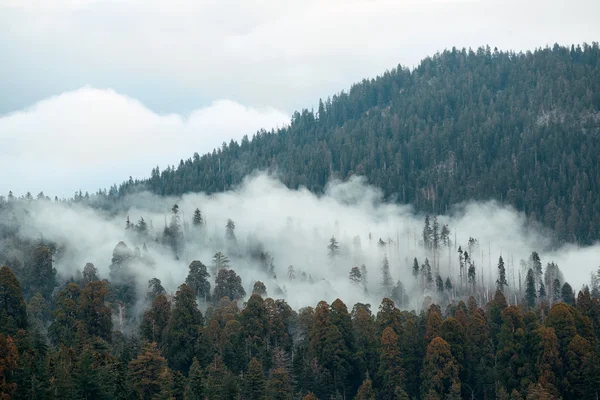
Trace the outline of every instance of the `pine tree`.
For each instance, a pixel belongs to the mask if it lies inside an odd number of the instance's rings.
[[[332,236],[329,241],[329,245],[327,246],[328,250],[328,257],[332,259],[336,258],[340,253],[340,247],[338,241],[334,238],[336,237]]]
[[[199,228],[203,226],[204,222],[204,220],[201,211],[200,212],[199,208],[196,208],[193,215],[193,219],[192,222],[194,227]]]
[[[228,219],[226,226],[226,239],[230,241],[230,242],[234,242],[236,241],[235,230],[235,224],[232,219]]]
[[[528,307],[533,308],[535,305],[537,297],[536,293],[535,282],[535,278],[533,270],[530,268],[527,272],[526,280],[525,301]]]
[[[212,260],[214,268],[213,269],[216,275],[220,271],[224,269],[230,268],[229,264],[229,260],[227,256],[221,252],[219,251],[214,255]]]
[[[496,281],[497,287],[498,290],[502,292],[504,291],[504,287],[508,285],[508,283],[506,279],[506,271],[504,262],[502,256],[499,257],[498,266],[498,277]]]
[[[198,359],[194,357],[189,371],[188,378],[188,383],[185,392],[185,400],[204,400],[204,389],[202,373]]]
[[[540,286],[538,292],[538,297],[540,300],[541,301],[545,300],[547,294],[546,293],[545,285],[544,284],[542,280],[540,283]]]
[[[141,237],[146,237],[148,234],[148,229],[147,224],[142,216],[140,219],[137,224],[136,229],[138,233],[139,233]]]
[[[414,278],[417,279],[420,273],[420,267],[417,258],[415,257],[413,261],[413,265],[412,272]]]
[[[352,284],[357,285],[357,286],[361,284],[362,280],[362,275],[359,267],[354,267],[353,266],[349,274],[349,279]]]
[[[452,283],[449,276],[448,278],[447,276],[445,283],[445,287],[446,291],[451,292],[452,292],[453,287]]]
[[[432,229],[430,223],[430,219],[429,215],[426,215],[422,235],[423,245],[426,250],[431,250],[432,246]]]
[[[288,277],[290,281],[293,281],[295,279],[295,275],[294,268],[291,264],[288,268]]]
[[[0,268],[0,333],[9,334],[14,334],[18,329],[27,329],[27,317],[26,304],[23,297],[20,284],[10,268],[4,266]]]
[[[248,370],[244,377],[244,384],[243,391],[244,397],[248,399],[265,400],[266,398],[266,384],[262,364],[256,358],[252,358],[248,366]]]
[[[390,268],[388,259],[386,254],[384,257],[382,264],[382,271],[381,292],[383,297],[391,298],[393,286],[393,281],[390,272]]]
[[[362,264],[361,267],[361,276],[362,280],[363,288],[366,294],[367,290],[368,281],[367,274],[367,269],[365,264]]]
[[[436,288],[438,293],[443,293],[444,289],[444,282],[440,275],[437,275],[436,278]]]
[[[561,301],[561,286],[560,282],[558,278],[555,278],[552,284],[552,302],[555,303]]]

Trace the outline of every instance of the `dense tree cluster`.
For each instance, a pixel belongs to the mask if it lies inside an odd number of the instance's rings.
[[[199,309],[197,291],[184,282],[173,297],[158,291],[144,313],[140,328],[126,335],[113,324],[108,281],[96,279],[66,282],[56,296],[45,297],[38,293],[26,303],[23,288],[9,267],[1,267],[0,273],[0,392],[5,399],[78,399],[82,398],[131,399],[451,399],[470,398],[493,399],[595,399],[600,393],[600,299],[585,286],[575,298],[563,288],[564,300],[551,304],[543,301],[511,306],[500,289],[487,304],[479,304],[474,297],[448,304],[444,310],[434,303],[420,313],[400,310],[389,298],[384,298],[375,314],[369,304],[356,303],[351,310],[339,299],[294,311],[282,300],[261,297],[260,288],[245,301],[227,294],[211,304],[204,314]],[[190,266],[190,275],[198,275],[199,261]]]
[[[147,180],[125,182],[107,192],[100,192],[101,197],[116,198],[144,187],[158,194],[171,195],[202,191],[210,193],[226,190],[256,169],[275,170],[289,188],[304,186],[315,192],[322,192],[328,180],[361,174],[386,194],[426,212],[441,213],[453,204],[472,199],[495,199],[525,211],[529,218],[555,231],[557,240],[587,243],[600,238],[600,199],[594,195],[600,191],[600,176],[595,167],[600,161],[600,50],[597,42],[590,45],[565,47],[557,46],[519,54],[482,48],[476,50],[452,49],[425,59],[412,71],[400,66],[374,79],[363,81],[319,104],[317,112],[306,110],[294,113],[290,126],[272,132],[262,131],[238,143],[233,141],[210,153],[193,157],[161,171],[156,167]]]

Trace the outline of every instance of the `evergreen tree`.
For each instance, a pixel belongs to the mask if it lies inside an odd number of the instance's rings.
[[[236,241],[235,230],[235,224],[232,219],[228,219],[226,226],[226,239],[231,242],[235,242]]]
[[[432,398],[460,400],[461,384],[459,377],[459,367],[455,359],[452,355],[448,343],[439,337],[435,337],[428,346],[423,365],[421,376],[422,381],[421,388],[421,392],[422,398]]]
[[[530,268],[527,272],[526,280],[525,301],[528,307],[533,308],[535,305],[537,297],[536,293],[535,282],[535,278],[533,270]]]
[[[161,375],[167,368],[166,360],[162,357],[155,343],[149,343],[142,348],[137,358],[133,360],[129,363],[129,370],[131,375],[133,387],[136,393],[138,398],[145,400],[150,400],[160,393],[161,387],[159,379]]]
[[[575,305],[575,298],[574,293],[572,288],[568,282],[565,282],[562,287],[561,290],[561,297],[563,302],[569,305]]]
[[[437,275],[436,278],[436,288],[438,293],[443,293],[444,289],[444,282],[440,275]]]
[[[166,357],[169,363],[173,368],[182,372],[187,373],[192,363],[199,334],[199,328],[203,325],[204,321],[202,314],[197,307],[196,298],[195,294],[189,286],[184,283],[179,288],[174,299],[174,305],[167,328],[166,341]]]
[[[420,273],[420,267],[417,258],[415,257],[413,261],[413,265],[412,272],[414,278],[417,279]]]
[[[212,260],[213,264],[215,275],[220,271],[224,269],[230,268],[229,264],[229,260],[227,256],[221,252],[219,251],[214,255]]]
[[[194,227],[198,228],[203,226],[204,222],[204,220],[201,211],[200,212],[199,208],[196,208],[193,215],[193,219],[192,222]]]
[[[188,275],[185,282],[191,289],[200,299],[207,300],[210,296],[211,285],[208,279],[210,275],[207,270],[207,268],[202,262],[195,260],[190,263]],[[218,261],[219,265],[223,263],[223,260],[221,257]],[[222,269],[221,267],[216,269]]]
[[[231,301],[245,298],[246,293],[242,285],[241,278],[233,270],[227,269],[220,269],[217,275],[213,296],[216,302],[217,301],[224,297],[228,297]]]
[[[185,392],[185,400],[204,400],[204,389],[202,373],[198,359],[194,357],[189,371],[188,378],[188,383]]]
[[[148,281],[148,289],[151,289],[147,292],[146,299],[150,302],[151,302],[158,296],[166,293],[166,291],[162,285],[161,280],[157,278],[153,278]]]
[[[26,304],[22,294],[21,286],[10,268],[4,266],[0,268],[0,333],[9,334],[14,334],[18,330],[27,328],[27,317]]]
[[[256,358],[252,358],[248,367],[248,371],[244,377],[244,385],[243,394],[246,399],[266,400],[266,384],[262,364]]]
[[[382,264],[382,271],[381,292],[383,297],[391,298],[393,287],[393,281],[390,272],[390,268],[388,259],[386,254],[384,257]]]
[[[87,283],[99,280],[98,275],[98,273],[96,267],[91,263],[86,263],[86,264],[83,270],[82,279],[82,284],[84,287]]]
[[[496,281],[497,289],[502,292],[504,291],[504,287],[508,285],[508,283],[506,279],[506,271],[504,263],[502,256],[499,257],[498,266],[498,277]]]
[[[353,266],[349,274],[349,279],[351,283],[358,286],[362,283],[362,275],[359,267],[354,267]]]
[[[336,237],[332,236],[329,241],[329,245],[327,246],[328,250],[328,257],[332,259],[336,258],[340,253],[340,247],[338,241],[334,238]]]

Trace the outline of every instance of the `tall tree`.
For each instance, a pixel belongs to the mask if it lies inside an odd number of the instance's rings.
[[[391,298],[392,294],[393,286],[393,280],[390,273],[390,268],[388,259],[386,254],[384,257],[382,264],[382,270],[381,293],[383,297]]]
[[[167,328],[166,345],[166,356],[169,363],[173,368],[182,372],[187,373],[192,363],[199,334],[199,328],[203,325],[204,321],[202,314],[197,306],[195,294],[189,286],[184,283],[179,288],[174,299],[174,305]]]
[[[459,366],[452,354],[448,343],[439,337],[435,337],[428,346],[423,365],[421,376],[422,381],[421,388],[421,394],[423,398],[432,399],[449,399],[456,400],[460,399],[461,385],[459,377]]]
[[[4,266],[0,268],[0,333],[9,334],[14,334],[19,329],[25,329],[27,326],[27,317],[26,304],[22,294],[21,285],[10,268]]]
[[[200,299],[207,300],[210,298],[211,283],[207,279],[211,276],[208,272],[207,268],[202,262],[195,260],[190,263],[189,267],[189,271],[185,282],[191,289]],[[222,263],[222,260],[218,261]]]
[[[527,272],[526,280],[525,301],[528,307],[533,308],[535,305],[537,297],[535,283],[535,278],[534,271],[530,268]]]
[[[504,287],[508,285],[508,283],[506,279],[506,270],[503,258],[500,255],[498,263],[498,277],[496,281],[497,289],[502,292],[504,291]]]
[[[329,241],[329,245],[327,246],[328,250],[328,257],[332,259],[336,258],[340,253],[340,247],[338,242],[334,236],[332,236]]]
[[[213,296],[213,300],[217,301],[224,297],[228,297],[231,300],[237,300],[245,297],[246,293],[242,285],[241,278],[236,274],[234,270],[228,269],[220,269],[217,275]]]

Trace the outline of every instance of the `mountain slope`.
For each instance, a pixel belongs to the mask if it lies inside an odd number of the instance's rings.
[[[119,187],[118,194],[122,195],[142,185],[157,194],[176,195],[192,191],[216,192],[229,188],[255,169],[270,169],[278,172],[284,183],[291,187],[303,186],[320,193],[331,177],[346,178],[354,174],[365,175],[370,183],[382,188],[385,194],[427,212],[442,212],[454,203],[472,199],[496,199],[512,205],[556,231],[557,240],[587,242],[600,238],[600,133],[600,50],[595,43],[581,47],[554,47],[518,54],[481,48],[476,51],[453,49],[426,59],[413,71],[398,67],[375,79],[364,81],[320,104],[316,112],[306,110],[294,113],[290,126],[275,132],[259,132],[249,140],[246,136],[240,143],[232,142],[211,153],[191,158],[165,170],[154,169],[150,178],[140,182],[130,180]]]

